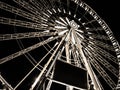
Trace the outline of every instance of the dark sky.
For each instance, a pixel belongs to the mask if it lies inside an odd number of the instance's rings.
[[[119,22],[120,18],[119,15],[120,9],[119,2],[117,0],[113,1],[115,0],[82,0],[85,2],[95,10],[100,17],[104,20],[105,20],[105,21],[111,29],[114,34],[115,38],[119,41],[120,44],[120,33]]]

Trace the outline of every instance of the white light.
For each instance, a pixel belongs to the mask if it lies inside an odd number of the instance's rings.
[[[69,30],[66,30],[59,32],[58,35],[62,35],[68,31]]]
[[[93,37],[89,36],[90,39],[93,39]]]
[[[48,17],[50,17],[50,16],[43,12],[44,15]]]
[[[69,15],[71,15],[71,12],[69,10]]]
[[[61,12],[61,11],[58,7],[58,11]]]
[[[47,10],[51,15],[52,13],[52,12],[48,10]]]
[[[103,28],[106,29],[106,26],[104,24]]]
[[[83,40],[84,38],[81,34],[77,33]]]
[[[73,90],[73,86],[68,86],[68,90]]]
[[[91,12],[90,10],[90,14],[93,14],[92,10]]]
[[[63,9],[63,12],[66,13],[65,9]]]
[[[89,35],[93,33],[89,32],[88,32]]]
[[[95,14],[94,19],[98,19],[98,18]]]
[[[83,3],[81,1],[80,6],[83,6]]]
[[[87,31],[89,28],[90,27],[86,27]]]
[[[77,1],[78,0],[75,0],[75,4]]]
[[[110,40],[111,39],[114,37],[110,36]]]
[[[67,26],[65,24],[57,20],[55,20],[55,22],[64,26]]]
[[[76,29],[76,31],[81,32],[79,33],[83,33],[83,31],[81,30]]]
[[[99,23],[101,24],[102,22],[100,19]]]
[[[42,20],[49,21],[46,19],[41,17]]]
[[[70,22],[68,18],[66,16],[66,19],[68,23],[69,25],[70,23]]]
[[[33,83],[30,89],[31,90],[33,90],[37,83],[38,83],[39,79],[40,78],[36,78],[35,82]]]
[[[49,30],[45,30],[44,32],[49,32]]]
[[[87,12],[89,8],[86,6],[85,9]]]
[[[49,26],[46,24],[41,24],[41,25],[45,26]]]
[[[115,49],[116,53],[119,49]]]
[[[113,45],[116,45],[116,42],[114,42]]]
[[[120,58],[120,55],[118,55],[117,58]]]
[[[56,29],[67,29],[67,27],[63,26],[55,26]]]
[[[106,33],[109,34],[111,32],[107,31]]]
[[[61,21],[62,21],[66,24],[68,23],[63,19],[64,18],[59,17]]]
[[[56,14],[56,10],[55,9],[51,9],[55,12]]]
[[[82,23],[82,25],[85,25],[85,23]]]
[[[80,21],[82,19],[80,18],[77,20]]]
[[[77,15],[74,15],[74,19],[76,16]]]

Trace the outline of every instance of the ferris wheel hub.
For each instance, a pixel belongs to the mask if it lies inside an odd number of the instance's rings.
[[[70,24],[71,28],[76,29],[78,29],[79,25],[73,20],[69,22],[71,23]]]

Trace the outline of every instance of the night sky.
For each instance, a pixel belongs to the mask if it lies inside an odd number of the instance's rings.
[[[114,35],[117,40],[117,42],[118,40],[120,44],[120,29],[119,25],[120,15],[119,16],[120,9],[119,2],[116,0],[115,1],[111,0],[82,0],[84,1],[95,10],[100,17],[104,20],[105,20],[105,21],[111,29],[114,34]]]

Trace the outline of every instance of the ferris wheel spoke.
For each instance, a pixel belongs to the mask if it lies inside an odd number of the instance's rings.
[[[29,47],[27,47],[27,48],[12,54],[8,56],[1,59],[0,60],[0,64],[2,64],[11,60],[19,56],[24,55],[24,54],[29,52],[35,49],[40,47],[41,46],[46,44],[57,39],[61,37],[62,36],[58,36],[54,37],[51,37],[43,41]]]
[[[40,67],[40,63],[53,51],[58,44],[58,42],[56,42],[56,44],[45,54],[43,58],[39,60],[39,62],[35,65],[34,66],[24,77],[14,88],[13,90],[16,90],[24,81],[36,68],[38,68],[39,65]],[[42,69],[40,69],[40,72],[43,68],[43,66],[41,66]]]
[[[85,16],[86,15],[89,13],[86,11],[84,13],[80,18],[81,21]],[[81,23],[84,25],[85,22]]]
[[[54,8],[56,7],[55,5],[53,9],[52,7],[52,12],[55,13],[57,13],[57,10]]]
[[[67,21],[60,17],[58,18],[66,25],[68,25]]]
[[[91,54],[92,57],[103,65],[104,65],[105,69],[106,68],[117,77],[118,75],[118,70],[114,67],[105,59],[97,53],[92,49],[89,47],[87,48]]]
[[[45,18],[49,18],[50,16],[50,14],[46,12],[43,12],[44,19]]]
[[[103,42],[98,40],[92,39],[88,39],[96,45],[105,49],[112,51],[114,51],[114,50],[113,46]]]
[[[12,6],[0,1],[0,8],[7,11],[20,16],[27,19],[31,20],[35,22],[40,22],[40,21],[36,16],[32,14],[17,8]]]
[[[99,47],[96,46],[92,44],[93,45],[90,44],[91,47],[98,53],[103,56],[105,56],[105,58],[107,58],[113,62],[117,64],[118,64],[117,58],[108,52]]]
[[[100,86],[97,79],[95,78],[93,70],[88,60],[87,59],[87,58],[84,53],[82,44],[81,43],[81,42],[77,36],[75,31],[73,29],[72,33],[73,31],[75,42],[75,46],[78,48],[80,56],[81,56],[82,60],[84,63],[84,65],[87,70],[89,74],[91,79],[93,82],[95,86],[95,90],[96,89],[100,90]]]
[[[1,75],[0,73],[0,82],[1,82],[7,86],[5,87],[7,87],[12,90],[13,90],[13,88]]]
[[[53,0],[43,0],[42,2],[41,0],[38,1],[43,5],[44,5],[44,7],[47,11],[48,9],[55,8],[48,3],[52,1],[52,3],[54,3]],[[47,4],[47,7],[46,7]],[[55,4],[54,5],[55,5]]]
[[[81,31],[80,33],[76,32],[76,33],[80,40],[84,39],[83,33]]]
[[[86,27],[86,30],[89,31],[103,31],[104,29],[102,27],[92,28]]]
[[[74,14],[74,18],[75,17],[79,6],[80,2],[79,0],[75,0],[75,3],[77,3],[76,6]]]
[[[40,12],[44,12],[42,10],[44,9],[41,9],[41,11],[38,9],[34,7],[34,6],[23,0],[12,0],[17,3],[21,6],[29,11],[37,16],[38,19],[42,19],[41,18],[45,20],[47,19],[43,18],[44,14],[43,16]],[[46,5],[44,8],[45,10]],[[44,4],[40,5],[43,6],[43,5]],[[39,4],[39,3],[38,2],[38,4]]]
[[[27,33],[22,33],[8,34],[0,34],[0,41],[8,40],[21,39],[30,38],[41,37],[48,36],[52,36],[57,35],[53,32],[29,32]]]
[[[62,29],[60,30],[64,29],[63,30],[68,28],[64,26],[55,26],[56,29]]]
[[[18,4],[32,13],[36,15],[40,15],[40,13],[38,9],[37,9],[33,6],[27,2],[23,0],[13,0],[14,2]]]
[[[52,80],[49,80],[49,81],[46,87],[46,90],[50,90],[50,89],[52,85]],[[55,68],[53,68],[50,78],[53,78],[54,74],[54,72]]]
[[[70,0],[67,0],[67,12],[69,12],[70,6]]]
[[[59,3],[59,8],[61,12],[63,12],[63,8],[61,0],[56,1]]]
[[[68,24],[70,24],[70,20],[66,17],[65,19]]]
[[[37,0],[29,0],[29,2],[31,2],[37,9],[42,11],[43,8],[41,3]]]
[[[109,76],[102,67],[98,64],[96,60],[92,59],[90,61],[93,66],[99,73],[110,87],[113,89],[115,89],[116,85],[115,83]]]
[[[36,79],[35,82],[31,86],[30,90],[33,90],[39,81],[39,80],[41,80],[45,71],[45,72],[49,65],[50,65],[50,63],[52,63],[51,65],[52,65],[52,66],[50,66],[49,70],[52,68],[56,60],[58,59],[59,56],[61,51],[61,46],[62,46],[66,37],[66,35],[62,37],[62,39],[45,65],[44,65],[44,67]],[[49,71],[46,73],[46,76],[49,74]],[[52,62],[53,59],[54,58],[54,61]],[[57,55],[55,56],[55,54]],[[55,57],[55,58],[54,57]]]
[[[82,24],[85,26],[94,22],[98,22],[94,19],[92,20],[91,20]]]
[[[111,79],[111,77],[109,77],[109,75],[106,72],[98,63],[95,58],[93,58],[90,52],[88,52],[87,48],[85,51],[86,51],[86,55],[88,56],[87,58],[89,59],[90,62],[92,65],[98,72],[101,76],[112,89],[115,89],[116,85],[115,82]],[[89,56],[88,55],[89,55]]]
[[[49,4],[50,2],[50,7],[52,8],[56,7],[54,6],[55,4],[54,0],[48,0]],[[45,6],[46,6],[46,5],[45,4]]]
[[[60,21],[56,20],[55,21],[56,23],[62,25],[63,26],[67,26],[65,24]]]
[[[5,24],[9,25],[22,27],[34,29],[41,30],[47,27],[45,26],[44,25],[35,23],[23,21],[9,18],[0,17],[0,22],[1,24]]]
[[[104,35],[92,34],[88,34],[90,38],[91,37],[95,39],[107,40],[111,40],[107,37],[109,36]]]

